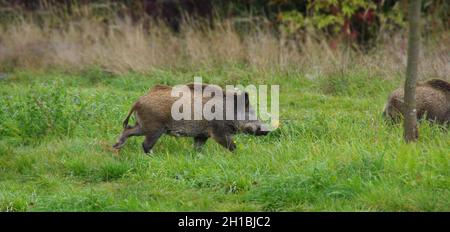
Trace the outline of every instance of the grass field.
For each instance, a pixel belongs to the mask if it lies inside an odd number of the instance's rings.
[[[381,112],[389,92],[401,85],[401,76],[386,79],[361,70],[350,71],[342,74],[313,75],[284,71],[261,72],[250,68],[232,65],[223,68],[183,71],[155,70],[146,74],[130,74],[113,75],[94,69],[79,73],[14,71],[0,79],[0,211],[450,211],[450,134],[443,129],[425,122],[421,124],[419,143],[406,145],[403,141],[401,126],[389,126],[382,121]],[[155,84],[179,84],[193,81],[193,76],[202,76],[205,82],[222,85],[229,84],[280,84],[281,128],[265,137],[236,136],[237,150],[232,154],[210,140],[202,152],[194,152],[192,139],[165,136],[155,145],[153,156],[146,156],[141,149],[142,137],[130,138],[124,148],[117,154],[111,147],[121,131],[121,123],[133,102]]]

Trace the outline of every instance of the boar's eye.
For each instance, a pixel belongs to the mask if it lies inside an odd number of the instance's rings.
[[[247,124],[244,128],[244,132],[250,134],[254,133],[256,130],[256,128],[254,126],[250,125]]]

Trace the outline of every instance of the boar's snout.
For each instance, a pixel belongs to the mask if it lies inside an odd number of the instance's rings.
[[[247,124],[244,128],[244,133],[245,133],[257,136],[263,136],[268,134],[269,132],[268,128],[267,128],[263,125],[260,124],[262,123],[258,123],[254,124]]]

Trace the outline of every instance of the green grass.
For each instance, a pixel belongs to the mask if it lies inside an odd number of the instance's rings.
[[[420,125],[420,139],[417,144],[405,144],[402,139],[402,129],[400,125],[392,126],[386,125],[381,118],[381,111],[389,92],[400,84],[399,77],[387,80],[364,71],[354,71],[344,74],[332,74],[311,79],[305,74],[285,72],[264,73],[246,68],[230,66],[222,69],[183,71],[158,70],[148,74],[109,75],[95,69],[76,74],[60,72],[37,72],[16,71],[0,82],[0,211],[450,211],[450,134],[443,129],[425,122]],[[133,102],[156,83],[175,84],[192,82],[194,75],[203,77],[207,82],[217,84],[280,84],[281,128],[265,137],[237,136],[238,149],[232,154],[210,140],[202,152],[194,152],[192,139],[165,136],[155,145],[153,156],[146,156],[141,149],[142,137],[130,139],[118,155],[110,148],[121,131],[121,123]]]

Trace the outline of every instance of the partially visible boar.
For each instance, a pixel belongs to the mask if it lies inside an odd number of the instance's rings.
[[[113,147],[117,149],[121,148],[129,136],[146,136],[142,145],[145,153],[149,153],[154,145],[160,137],[164,134],[175,136],[180,136],[193,137],[195,148],[200,149],[210,137],[224,147],[231,151],[235,150],[236,146],[233,140],[232,134],[240,132],[256,135],[266,135],[268,132],[261,122],[249,116],[255,116],[255,112],[249,104],[248,94],[245,92],[225,91],[214,85],[188,84],[183,93],[191,96],[192,107],[194,100],[194,92],[199,89],[203,92],[206,87],[215,88],[223,94],[223,110],[225,114],[226,102],[233,98],[234,106],[234,120],[225,120],[225,115],[221,121],[216,119],[206,120],[202,114],[200,120],[188,119],[175,120],[172,116],[171,112],[172,106],[180,97],[171,97],[172,87],[163,85],[157,85],[150,90],[147,95],[142,96],[133,106],[123,123],[124,129],[117,142]],[[201,103],[203,107],[212,97],[205,96],[201,93],[196,97],[201,99]],[[129,118],[134,111],[136,118],[136,123],[133,127],[128,125]],[[244,120],[238,120],[237,117],[238,112],[246,116]],[[244,103],[245,107],[236,107],[239,101]],[[192,116],[203,113],[192,110]],[[238,110],[243,108],[244,113]],[[230,95],[230,98],[225,97]]]
[[[433,79],[419,84],[416,87],[416,101],[417,119],[426,119],[441,124],[449,123],[450,119],[450,83],[437,79]],[[404,107],[405,107],[404,98],[404,88],[399,88],[392,92],[389,97],[384,109],[383,116],[387,119],[397,122],[403,117]]]

